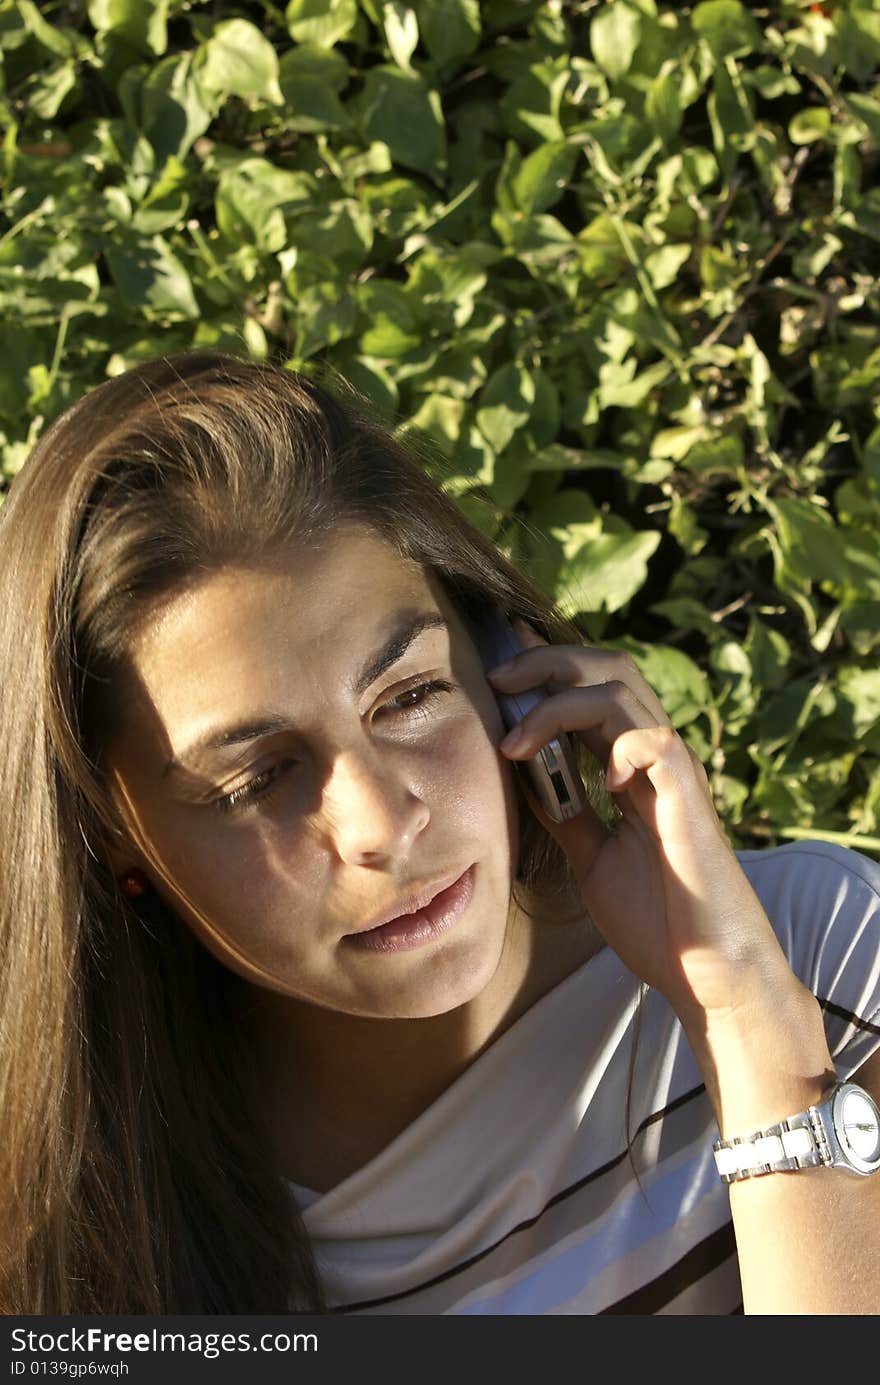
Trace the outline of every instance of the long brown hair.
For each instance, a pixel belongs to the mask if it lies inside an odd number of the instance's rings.
[[[117,678],[127,649],[145,619],[184,584],[226,564],[328,533],[343,520],[366,524],[437,578],[461,614],[480,612],[490,602],[527,619],[551,642],[584,643],[580,632],[462,513],[424,466],[430,447],[399,444],[362,398],[350,389],[214,352],[188,352],[149,362],[103,383],[63,413],[40,438],[0,509],[0,675],[5,695],[0,774],[0,1310],[8,1314],[327,1312],[311,1244],[289,1189],[272,1169],[235,1014],[241,983],[153,893],[136,906],[121,893],[103,849],[120,829],[102,758],[118,717]],[[565,855],[528,809],[517,787],[520,826],[517,884],[570,918],[582,909]],[[614,815],[594,762],[584,755],[585,778],[594,810],[610,825]]]

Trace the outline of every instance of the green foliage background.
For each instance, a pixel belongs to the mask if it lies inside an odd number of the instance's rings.
[[[465,511],[573,615],[594,642],[628,650],[705,766],[733,844],[760,848],[800,836],[823,837],[880,856],[880,289],[880,4],[875,0],[747,6],[733,0],[674,6],[647,0],[298,0],[233,4],[188,0],[0,0],[2,215],[0,227],[0,499],[43,427],[84,390],[139,360],[195,345],[212,345],[308,371],[334,367],[374,401],[397,431],[432,440],[425,462]]]

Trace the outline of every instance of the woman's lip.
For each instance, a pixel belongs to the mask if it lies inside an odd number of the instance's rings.
[[[475,867],[473,863],[455,882],[437,895],[431,902],[416,913],[399,917],[377,927],[354,934],[347,935],[344,941],[352,945],[375,951],[398,951],[420,946],[452,928],[469,906],[473,893]]]
[[[371,931],[397,921],[398,919],[412,917],[430,907],[437,898],[461,878],[461,874],[457,877],[448,874],[441,878],[439,887],[432,886],[435,892],[422,904],[415,908],[411,908],[397,915],[387,916],[373,925],[355,930],[356,933]]]

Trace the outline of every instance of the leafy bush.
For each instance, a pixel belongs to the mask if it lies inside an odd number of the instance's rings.
[[[877,853],[880,800],[880,335],[878,329],[880,6],[873,0],[749,7],[732,0],[678,6],[646,0],[297,0],[208,6],[203,0],[0,0],[4,132],[0,269],[0,453],[4,477],[13,477],[46,422],[88,388],[140,359],[210,344],[307,371],[338,369],[425,451],[426,463],[466,513],[551,593],[596,643],[629,650],[709,772],[718,807],[736,846],[765,846],[793,836],[824,837]]]

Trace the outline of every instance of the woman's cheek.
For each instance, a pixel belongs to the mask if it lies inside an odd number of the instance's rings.
[[[281,955],[292,961],[303,955],[316,926],[314,900],[324,891],[324,876],[316,869],[311,883],[309,863],[300,853],[279,849],[279,844],[252,840],[245,845],[243,841],[238,851],[228,846],[221,856],[203,855],[191,862],[185,882],[181,880],[171,888],[163,887],[164,901],[218,959],[247,975],[249,966],[255,966],[260,973]]]
[[[497,745],[504,732],[499,718],[497,736],[484,717],[473,708],[469,713],[450,720],[436,740],[431,754],[432,774],[429,803],[435,812],[453,809],[458,816],[459,830],[466,825],[476,831],[497,831],[497,820],[513,800],[511,789],[505,782],[505,773],[510,774],[510,768],[499,756]]]

